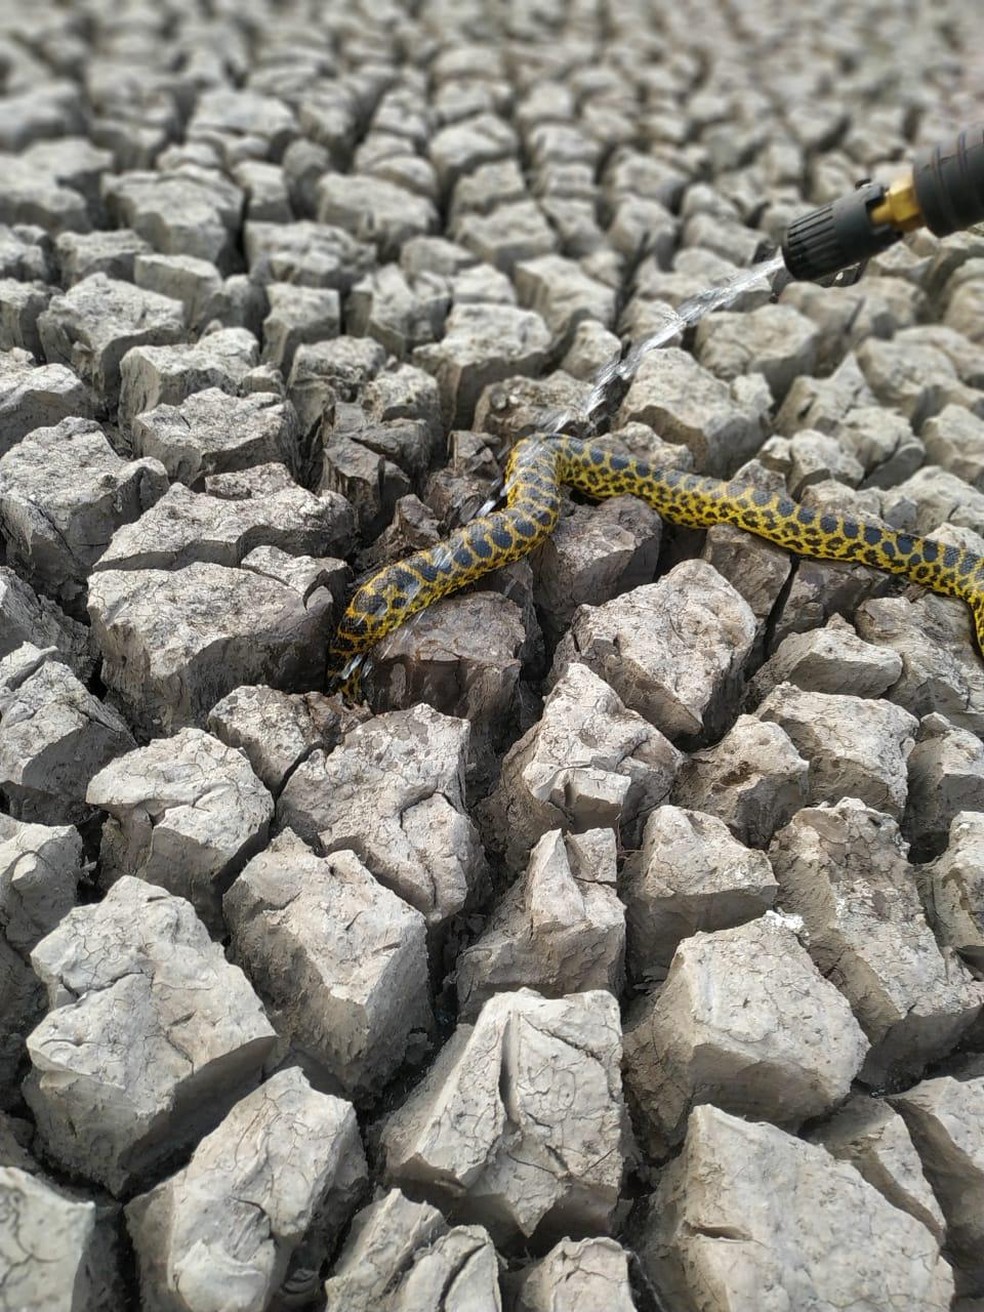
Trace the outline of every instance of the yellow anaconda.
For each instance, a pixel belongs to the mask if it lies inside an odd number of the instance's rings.
[[[553,531],[560,513],[561,484],[567,484],[597,500],[630,493],[649,503],[667,522],[691,528],[729,522],[792,552],[814,558],[860,562],[905,577],[932,590],[964,599],[972,609],[979,644],[984,653],[984,558],[967,551],[828,512],[820,512],[763,490],[648,464],[564,434],[523,439],[512,449],[506,469],[506,506],[460,527],[438,544],[379,570],[357,588],[344,614],[328,656],[330,686],[343,684],[355,659],[415,613],[487,573],[530,552]]]

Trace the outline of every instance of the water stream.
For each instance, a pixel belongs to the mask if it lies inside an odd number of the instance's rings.
[[[541,439],[563,432],[572,425],[588,429],[589,434],[596,434],[601,421],[611,416],[615,408],[612,395],[614,389],[623,389],[630,383],[646,355],[666,344],[682,331],[695,324],[707,314],[729,306],[744,292],[760,282],[769,282],[786,266],[780,250],[772,256],[738,272],[720,284],[705,289],[684,301],[675,310],[667,305],[667,321],[658,331],[628,349],[625,355],[611,360],[599,371],[585,400],[579,407],[551,412],[544,415],[540,431]],[[475,512],[480,516],[492,510],[509,491],[509,481]]]
[[[781,252],[772,257],[740,271],[721,284],[706,289],[689,298],[674,310],[668,307],[666,323],[654,334],[631,347],[623,357],[611,361],[600,370],[583,404],[576,410],[559,411],[544,417],[541,441],[574,423],[587,424],[596,431],[598,424],[615,407],[609,403],[613,387],[622,388],[629,384],[646,355],[662,346],[683,330],[696,323],[707,314],[730,305],[745,291],[761,281],[770,281],[785,266]],[[343,683],[367,661],[363,653],[349,660],[339,677]],[[477,510],[478,517],[489,513],[509,491],[508,484]],[[420,581],[411,581],[403,587],[405,597],[412,597],[420,590]],[[439,559],[436,548],[432,560]]]
[[[668,307],[666,323],[654,334],[631,347],[623,357],[611,361],[600,370],[582,405],[576,410],[561,411],[551,414],[544,426],[547,432],[562,432],[567,426],[579,421],[594,428],[607,409],[610,392],[616,384],[626,385],[630,383],[646,355],[664,345],[682,331],[695,324],[707,314],[731,305],[741,294],[761,281],[768,282],[785,267],[782,252],[778,250],[774,255],[738,272],[722,283],[705,289],[689,298],[674,310]]]

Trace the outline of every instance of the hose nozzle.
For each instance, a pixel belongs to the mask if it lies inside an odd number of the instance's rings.
[[[818,281],[865,260],[896,243],[906,233],[926,225],[935,236],[944,237],[984,220],[984,123],[962,130],[954,139],[918,151],[910,171],[887,186],[867,180],[859,184],[855,191],[796,219],[787,230],[781,247],[786,266],[793,279]]]

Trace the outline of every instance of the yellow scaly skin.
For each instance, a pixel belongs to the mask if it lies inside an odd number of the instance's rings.
[[[642,498],[670,523],[695,529],[728,522],[804,557],[858,562],[905,577],[936,592],[962,598],[971,607],[979,645],[984,653],[984,558],[973,553],[828,512],[819,512],[757,488],[657,467],[563,434],[524,439],[511,451],[506,470],[506,507],[467,523],[438,544],[381,569],[357,589],[341,621],[328,657],[329,687],[351,688],[350,672],[355,661],[410,616],[490,572],[529,553],[551,534],[559,518],[561,484],[567,484],[598,500],[629,493]]]

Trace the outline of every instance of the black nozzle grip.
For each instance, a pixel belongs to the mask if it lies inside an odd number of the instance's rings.
[[[939,238],[967,228],[984,220],[984,124],[978,124],[960,131],[956,137],[944,143],[922,149],[916,154],[913,166],[913,183],[919,207],[930,231]]]
[[[782,245],[784,261],[793,279],[817,281],[865,260],[894,244],[903,235],[886,224],[872,225],[869,211],[884,198],[885,188],[880,184],[869,182],[861,185],[853,192],[806,214],[792,222],[786,232]]]

